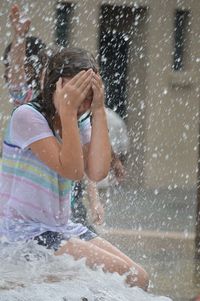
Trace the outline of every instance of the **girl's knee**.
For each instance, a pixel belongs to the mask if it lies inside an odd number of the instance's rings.
[[[126,283],[130,286],[137,286],[145,290],[147,290],[149,283],[149,277],[146,271],[140,266],[136,264],[134,265],[128,263],[120,259],[118,260],[113,260],[113,268],[112,272],[116,272],[121,275],[127,274],[126,275]]]
[[[146,271],[142,268],[137,266],[138,267],[134,267],[134,266],[130,268],[129,271],[126,281],[128,285],[133,286],[137,286],[145,290],[147,290],[149,285],[149,277]]]
[[[76,238],[72,238],[66,242],[58,251],[56,251],[55,255],[61,255],[65,253],[66,253],[74,257],[75,259],[78,258],[78,249],[81,253],[81,251],[84,247],[84,241],[77,240]]]

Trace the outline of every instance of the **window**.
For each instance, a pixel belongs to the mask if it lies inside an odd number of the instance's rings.
[[[102,5],[101,9],[100,26],[100,38],[99,42],[100,54],[100,65],[103,79],[105,83],[106,95],[106,105],[112,109],[114,109],[123,119],[126,115],[126,101],[127,103],[126,83],[128,58],[129,40],[129,32],[134,19],[133,12],[131,7],[122,6]]]
[[[185,58],[186,42],[188,27],[189,11],[183,10],[177,10],[175,16],[175,21],[174,40],[174,55],[172,68],[176,71],[182,71],[184,68]]]
[[[71,17],[72,13],[73,5],[72,3],[68,3],[64,2],[65,3],[58,3],[56,7],[56,44],[60,45],[61,46],[67,46],[69,41],[70,27]]]

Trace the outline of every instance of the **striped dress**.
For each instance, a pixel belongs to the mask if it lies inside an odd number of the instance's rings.
[[[44,138],[53,136],[53,133],[43,115],[31,106],[25,104],[17,108],[13,113],[6,131],[3,145],[2,166],[0,177],[0,218],[1,222],[0,229],[0,234],[5,236],[10,241],[27,240],[46,231],[53,231],[62,233],[67,240],[72,236],[78,236],[86,232],[88,229],[80,224],[74,224],[69,220],[70,212],[71,193],[73,184],[72,181],[62,177],[39,160],[32,152],[29,147],[30,144]],[[91,128],[89,117],[81,124],[80,131],[80,137],[82,144],[90,142]]]

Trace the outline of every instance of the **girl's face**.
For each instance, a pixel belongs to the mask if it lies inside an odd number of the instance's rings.
[[[89,90],[87,95],[85,99],[80,106],[78,112],[78,117],[79,117],[87,111],[91,110],[91,106],[93,98],[93,92],[91,87],[90,90]]]
[[[79,117],[86,112],[91,109],[91,106],[93,97],[93,93],[92,88],[91,88],[88,93],[85,99],[80,106],[78,110],[77,118],[78,117]],[[63,78],[63,86],[68,82],[69,82],[71,78]]]

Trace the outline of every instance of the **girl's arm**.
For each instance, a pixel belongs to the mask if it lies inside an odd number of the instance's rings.
[[[97,185],[96,183],[88,179],[87,180],[87,192],[89,204],[89,209],[91,213],[92,221],[93,223],[98,224],[102,224],[104,220],[104,209],[102,204],[101,203],[98,190]]]
[[[26,51],[26,35],[29,30],[30,26],[31,23],[29,19],[24,19],[24,21],[21,15],[20,17],[20,12],[19,8],[17,4],[14,4],[11,9],[10,16],[11,23],[12,25],[14,34],[10,52],[9,57],[9,70],[8,74],[9,84],[14,86],[21,85],[26,83],[26,78],[24,64],[25,57]]]
[[[14,4],[11,9],[10,16],[10,20],[12,25],[13,31],[13,40],[11,45],[11,49],[8,55],[9,65],[6,70],[6,75],[8,82],[8,89],[14,105],[20,105],[31,101],[33,94],[32,88],[29,88],[26,82],[26,76],[24,64],[25,60],[26,52],[26,35],[29,30],[31,21],[28,19],[22,19],[18,5]]]
[[[114,174],[118,183],[122,182],[124,180],[126,173],[125,168],[122,162],[117,154],[116,154],[112,148],[111,149],[111,158],[112,156],[111,164],[111,168],[114,172]]]
[[[54,94],[54,103],[60,117],[62,128],[62,143],[60,144],[55,137],[50,137],[36,141],[30,145],[32,151],[42,162],[62,176],[72,180],[78,180],[82,179],[84,172],[83,154],[77,122],[77,116],[78,108],[85,98],[91,85],[91,70],[86,72],[82,71],[71,80],[63,86],[60,78],[56,85],[56,90]]]
[[[85,157],[86,158],[85,163],[85,170],[88,177],[89,178],[94,181],[97,182],[101,180],[106,177],[108,173],[110,168],[111,156],[111,148],[109,138],[107,122],[105,110],[104,105],[104,90],[102,81],[99,75],[93,74],[92,85],[93,92],[92,111],[92,126],[91,139],[88,149],[85,145],[83,148]]]

